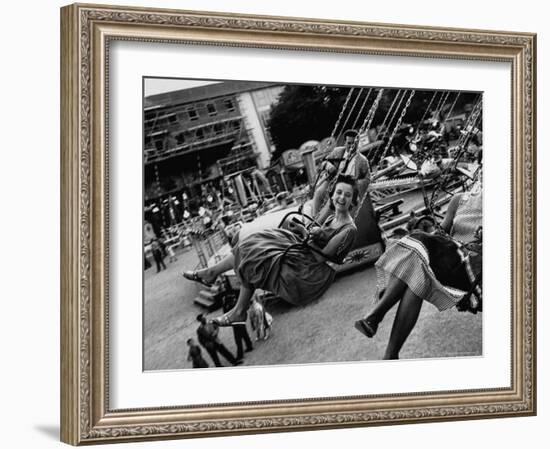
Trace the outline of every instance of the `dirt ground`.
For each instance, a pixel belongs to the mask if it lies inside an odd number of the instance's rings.
[[[354,321],[363,316],[370,310],[376,289],[375,269],[371,266],[350,274],[340,275],[322,298],[304,307],[291,306],[281,301],[274,301],[268,304],[268,310],[274,318],[271,338],[265,341],[254,342],[254,351],[246,353],[243,366],[262,365],[342,362],[376,360],[382,358],[392,324],[395,307],[383,321],[375,338],[369,340],[353,328]],[[167,269],[157,274],[154,267],[147,270],[144,277],[144,370],[162,370],[192,368],[187,359],[187,338],[196,337],[195,331],[198,325],[195,316],[205,310],[192,302],[200,290],[201,285],[185,280],[181,275],[182,271],[194,269],[197,259],[193,249],[178,254],[178,260],[167,265]],[[401,358],[410,358],[482,356],[482,314],[475,315],[458,312],[454,309],[442,313],[430,304],[425,303],[416,326],[400,354]],[[221,328],[220,337],[231,352],[236,352],[231,328]],[[207,353],[203,349],[203,355],[209,364],[213,365]]]

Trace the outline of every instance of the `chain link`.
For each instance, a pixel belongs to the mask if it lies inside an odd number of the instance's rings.
[[[386,126],[387,120],[394,107],[397,100],[401,92],[401,88],[400,90],[398,90],[384,118],[383,122],[380,126],[379,130],[374,141],[377,141],[380,135],[381,130]],[[393,116],[392,118],[388,124],[393,120]]]
[[[433,102],[436,97],[438,92],[436,91],[435,91],[425,111],[416,128],[412,141],[414,141],[417,139],[420,129],[420,128],[426,117],[427,113],[428,113]]]
[[[369,88],[369,89],[361,107],[358,114],[357,115],[351,128],[354,129],[366,105],[372,91],[372,88]]]
[[[345,129],[348,122],[353,112],[364,89],[362,88],[361,88],[355,99],[343,124],[340,132],[339,137]]]
[[[360,128],[358,137],[364,132],[369,129],[372,123],[375,114],[384,91],[383,87],[382,89],[379,90],[378,94],[373,103],[366,118],[365,119],[362,126]]]
[[[339,126],[341,120],[343,116],[345,109],[346,109],[349,102],[352,94],[355,88],[351,88],[348,94],[343,106],[341,110],[338,118],[331,134],[331,137],[334,137]]]
[[[397,114],[401,107],[403,101],[407,93],[407,90],[402,91],[400,90],[401,95],[399,99],[399,101],[388,123],[388,129],[391,129],[391,126]]]
[[[442,97],[438,103],[438,105],[436,109],[435,108],[435,112],[436,120],[448,97],[449,93],[449,91],[448,90],[444,96],[442,93]]]
[[[412,90],[402,111],[395,126],[386,146],[383,153],[382,152],[381,160],[383,160],[388,151],[395,136],[399,127],[400,126],[405,115],[408,109],[415,94],[415,90]]]
[[[448,112],[444,121],[444,124],[450,118],[452,111],[453,113],[454,108],[456,105],[457,101],[460,96],[460,92],[458,92],[456,97],[453,102]]]

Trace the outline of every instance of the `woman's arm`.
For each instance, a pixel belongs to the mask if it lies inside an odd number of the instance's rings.
[[[445,232],[450,233],[458,207],[462,194],[457,194],[453,196],[450,202],[444,219],[441,225],[442,228]]]
[[[322,164],[321,168],[327,173],[331,176],[335,174],[338,170],[339,165],[343,155],[343,147],[336,147],[331,151]]]
[[[365,156],[361,155],[363,157],[362,161],[363,160],[362,164],[361,171],[358,181],[358,188],[360,192],[364,192],[365,191],[361,189],[367,189],[371,182],[371,174],[370,165],[367,158]]]
[[[316,249],[315,256],[319,261],[334,261],[343,259],[353,244],[355,239],[356,229],[352,226],[347,226],[332,237],[323,249],[312,243],[309,244]],[[318,254],[319,251],[322,254]]]
[[[331,162],[329,161],[325,161],[321,166],[321,170],[323,170],[330,175],[333,175],[336,171],[337,170],[335,165]]]

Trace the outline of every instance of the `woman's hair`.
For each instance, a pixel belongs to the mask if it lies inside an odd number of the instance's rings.
[[[336,189],[336,186],[340,183],[344,183],[349,185],[352,187],[353,191],[351,206],[352,208],[358,204],[358,197],[359,193],[356,181],[352,176],[348,175],[339,175],[336,180],[330,192],[329,198],[333,199],[332,198]],[[330,208],[334,210],[334,206],[331,199],[330,204]]]

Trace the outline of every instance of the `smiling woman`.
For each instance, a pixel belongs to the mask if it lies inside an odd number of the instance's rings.
[[[355,241],[356,229],[349,211],[357,197],[357,191],[354,179],[343,174],[335,184],[331,198],[335,213],[327,218],[322,225],[308,229],[300,223],[294,223],[291,229],[271,229],[255,233],[233,245],[233,253],[214,266],[200,271],[183,273],[185,278],[205,283],[211,283],[221,274],[234,268],[241,282],[241,287],[237,303],[233,309],[213,321],[221,326],[228,326],[237,323],[244,323],[251,299],[256,288],[272,292],[291,304],[304,305],[322,296],[335,278],[335,272],[325,261],[342,262]]]

